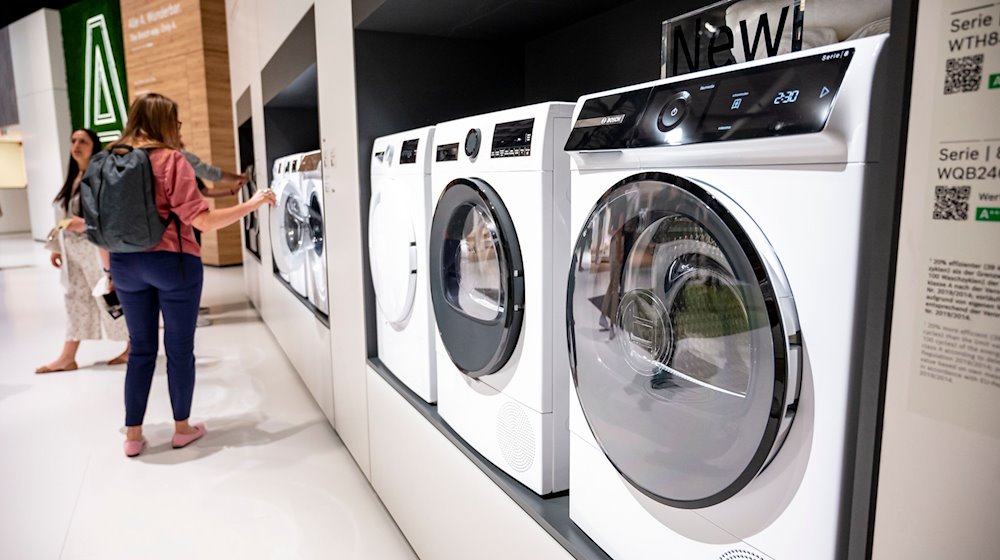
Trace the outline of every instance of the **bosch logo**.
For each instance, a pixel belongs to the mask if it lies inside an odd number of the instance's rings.
[[[610,125],[619,124],[623,122],[625,115],[615,115],[603,117],[600,124],[603,125]]]

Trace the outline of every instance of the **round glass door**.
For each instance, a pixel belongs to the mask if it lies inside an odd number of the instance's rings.
[[[798,384],[799,370],[789,371],[786,334],[779,301],[759,251],[771,249],[754,245],[741,224],[714,195],[692,182],[659,172],[630,177],[609,190],[592,210],[576,244],[569,280],[568,328],[574,380],[584,414],[601,448],[621,474],[641,491],[660,502],[683,508],[707,507],[732,497],[760,472],[781,443],[787,429]]]
[[[507,363],[518,341],[523,314],[524,298],[523,271],[520,249],[512,221],[501,199],[492,187],[478,179],[458,179],[450,183],[442,193],[434,213],[431,228],[430,264],[431,296],[442,340],[454,364],[468,376],[479,377],[495,373]]]
[[[373,282],[376,295],[376,302],[384,317],[395,329],[400,330],[406,325],[414,303],[418,270],[416,251],[416,241],[409,210],[404,199],[405,192],[393,180],[387,189],[375,193],[370,204],[369,221],[369,249]]]
[[[279,189],[281,193],[276,207],[272,211],[271,218],[272,245],[274,250],[274,258],[279,270],[285,274],[304,266],[305,252],[311,244],[309,230],[309,218],[308,207],[297,184],[287,179]]]

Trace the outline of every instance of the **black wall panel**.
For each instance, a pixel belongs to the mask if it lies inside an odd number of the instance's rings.
[[[529,103],[552,101],[575,101],[582,95],[657,79],[659,78],[661,28],[663,20],[683,14],[707,4],[704,0],[683,0],[668,2],[660,0],[634,0],[611,10],[568,26],[528,42],[525,49],[526,85],[525,99]]]
[[[373,140],[381,136],[466,116],[524,105],[524,69],[522,48],[518,44],[512,56],[500,55],[511,51],[507,44],[394,33],[355,30],[355,62],[359,140],[360,195],[364,247],[367,248],[368,204],[371,195],[370,170]],[[367,316],[366,337],[369,357],[376,355],[375,301],[366,249],[364,253]]]

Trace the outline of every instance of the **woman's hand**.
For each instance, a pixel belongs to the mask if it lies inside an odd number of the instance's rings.
[[[61,255],[61,253],[57,252],[52,252],[50,256],[50,262],[56,269],[61,268],[63,261]]]
[[[258,190],[250,200],[252,207],[256,209],[266,204],[270,204],[272,206],[276,205],[276,194],[270,189],[264,189],[262,190]]]
[[[81,217],[75,216],[70,219],[70,223],[67,225],[65,229],[76,233],[84,233],[86,230],[86,221]]]

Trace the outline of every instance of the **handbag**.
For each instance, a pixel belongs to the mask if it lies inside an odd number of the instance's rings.
[[[56,226],[51,229],[44,244],[44,249],[49,252],[62,253],[62,245],[60,236],[62,227]]]

